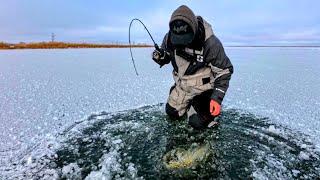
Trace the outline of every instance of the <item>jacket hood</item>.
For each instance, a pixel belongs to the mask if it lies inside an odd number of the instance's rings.
[[[197,19],[195,15],[191,9],[185,5],[181,5],[183,6],[178,7],[172,14],[169,24],[170,25],[173,21],[180,20],[181,20],[187,23],[192,29],[194,33],[194,35],[197,31],[198,27],[198,23]]]

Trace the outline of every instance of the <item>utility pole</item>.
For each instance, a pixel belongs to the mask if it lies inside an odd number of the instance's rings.
[[[51,42],[54,42],[55,40],[55,34],[53,32],[51,35]]]

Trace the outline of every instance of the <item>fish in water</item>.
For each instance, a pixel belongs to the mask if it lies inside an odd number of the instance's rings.
[[[172,170],[180,169],[189,168],[197,166],[198,164],[204,160],[205,160],[208,155],[209,151],[208,150],[208,146],[206,145],[199,146],[195,145],[188,149],[180,148],[176,148],[168,152],[164,155],[163,160],[164,164],[167,169],[174,169]]]

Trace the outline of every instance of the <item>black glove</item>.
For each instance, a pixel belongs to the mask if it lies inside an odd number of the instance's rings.
[[[159,49],[155,49],[152,54],[152,58],[155,62],[161,66],[164,66],[162,65],[166,64],[165,60],[167,53],[167,52],[160,48]]]

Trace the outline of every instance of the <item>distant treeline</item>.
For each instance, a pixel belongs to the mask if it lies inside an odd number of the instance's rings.
[[[22,42],[14,44],[15,43],[10,43],[0,42],[0,49],[57,49],[76,48],[126,48],[130,47],[130,45],[126,44],[101,44],[83,43],[76,43],[56,42],[40,42],[26,43]],[[152,45],[142,44],[135,44],[131,46],[133,47],[152,47]]]

